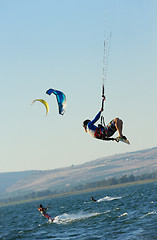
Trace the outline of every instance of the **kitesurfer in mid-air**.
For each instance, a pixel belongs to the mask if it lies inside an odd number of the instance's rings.
[[[114,118],[107,126],[102,126],[100,123],[98,126],[94,125],[99,119],[103,110],[102,107],[101,109],[92,121],[88,119],[83,122],[83,126],[86,132],[88,132],[91,136],[96,138],[99,139],[108,141],[112,140],[113,141],[119,142],[119,138],[124,139],[122,140],[127,140],[127,138],[122,134],[123,122],[122,120],[118,118]],[[116,138],[110,137],[113,136],[116,131],[118,131],[119,136]]]
[[[49,219],[47,220],[52,220],[50,215],[47,213],[46,214],[46,209],[47,211],[48,207],[44,208],[42,204],[41,204],[37,206],[38,209],[42,215],[43,216],[47,218]]]

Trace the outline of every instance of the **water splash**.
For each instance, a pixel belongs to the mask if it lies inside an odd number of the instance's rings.
[[[84,220],[88,218],[94,217],[99,215],[102,213],[85,213],[81,212],[79,213],[73,214],[69,214],[65,213],[61,215],[56,216],[53,221],[54,223],[61,224],[66,224],[76,221]]]
[[[121,197],[114,197],[106,196],[106,197],[98,199],[97,202],[108,201],[117,200],[123,198]]]

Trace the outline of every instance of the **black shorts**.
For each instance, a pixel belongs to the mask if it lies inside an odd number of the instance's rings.
[[[115,124],[113,120],[106,126],[105,127],[103,131],[106,137],[111,137],[117,130],[115,126]]]

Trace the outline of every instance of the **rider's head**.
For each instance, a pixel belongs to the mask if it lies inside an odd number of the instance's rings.
[[[86,132],[87,132],[87,126],[90,121],[88,118],[87,121],[86,119],[83,123],[83,126]]]

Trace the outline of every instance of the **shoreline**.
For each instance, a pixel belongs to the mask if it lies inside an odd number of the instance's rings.
[[[68,196],[73,195],[82,194],[90,192],[99,191],[107,189],[117,188],[129,186],[145,184],[150,183],[157,182],[157,179],[154,179],[150,180],[146,180],[126,183],[119,184],[108,186],[101,187],[95,188],[91,188],[84,190],[77,191],[71,192],[63,193],[52,195],[42,197],[38,198],[24,200],[12,202],[4,203],[0,203],[0,207],[10,206],[11,205],[22,204],[24,203],[38,201],[50,198],[55,198],[64,196]]]

